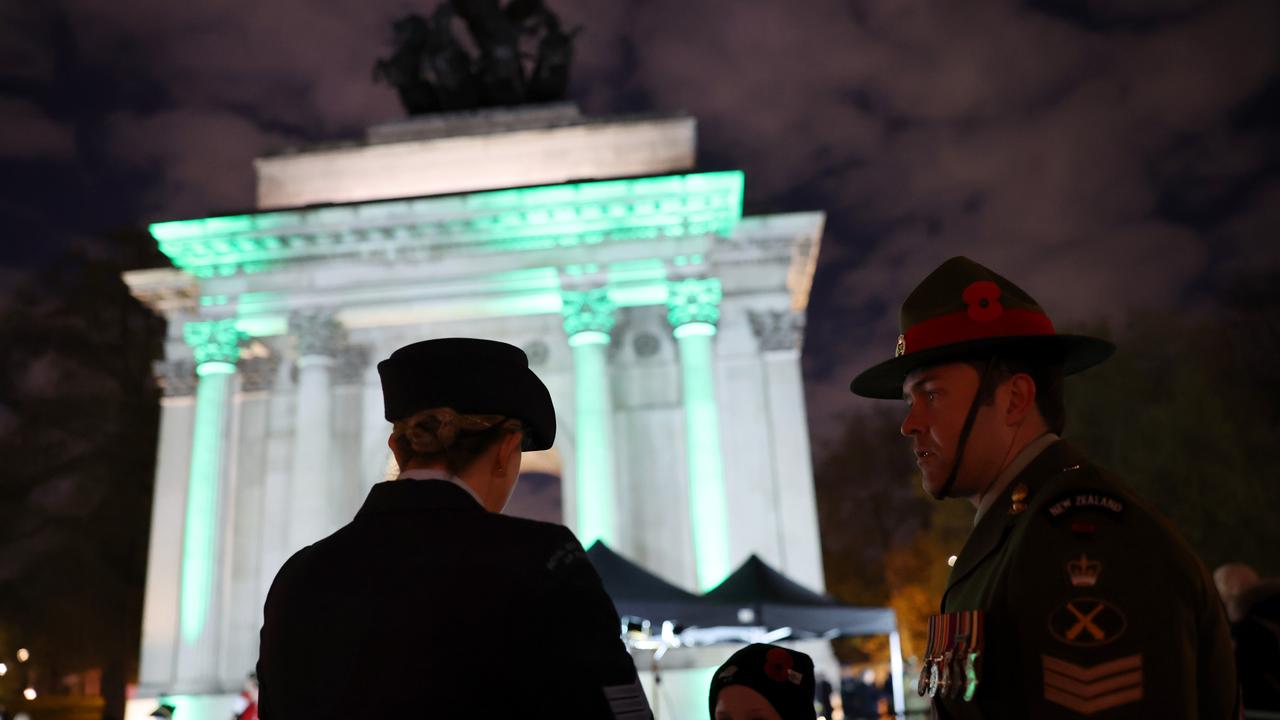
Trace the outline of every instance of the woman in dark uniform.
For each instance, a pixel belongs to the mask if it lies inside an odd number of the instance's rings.
[[[555,437],[555,415],[549,394],[517,347],[493,341],[457,338],[420,342],[399,349],[379,365],[387,421],[394,423],[389,443],[402,471],[397,479],[376,485],[351,524],[295,554],[280,570],[267,597],[258,668],[261,718],[460,717],[506,717],[645,718],[651,716],[632,662],[619,637],[619,617],[577,539],[566,527],[500,515],[518,479],[522,450],[550,449]]]

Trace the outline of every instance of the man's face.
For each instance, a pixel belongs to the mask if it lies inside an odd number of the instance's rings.
[[[918,370],[908,375],[903,385],[903,396],[908,405],[908,413],[901,426],[901,433],[912,440],[915,457],[922,474],[922,486],[933,497],[938,498],[951,471],[957,452],[957,444],[966,416],[978,390],[979,372],[966,363],[952,363]],[[998,387],[994,405],[984,405],[979,409],[951,495],[958,497],[971,497],[983,491],[987,484],[999,471],[1002,459],[1001,447],[1007,447],[1007,426],[996,415],[1006,388]]]

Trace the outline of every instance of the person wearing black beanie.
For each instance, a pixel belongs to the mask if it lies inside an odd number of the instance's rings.
[[[816,716],[814,704],[815,690],[814,664],[808,655],[776,645],[756,643],[735,652],[714,674],[710,688],[709,707],[711,720],[814,720]]]

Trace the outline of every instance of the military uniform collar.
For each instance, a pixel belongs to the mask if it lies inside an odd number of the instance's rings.
[[[452,483],[437,481],[414,481],[399,480],[380,482],[373,487],[356,517],[428,510],[485,511],[476,499],[462,488]]]
[[[398,475],[397,480],[442,481],[451,483],[463,489],[479,504],[483,506],[482,500],[473,488],[460,478],[444,470],[419,468],[403,471]]]
[[[976,569],[984,559],[1000,547],[1008,536],[1009,531],[1023,513],[1008,512],[1012,507],[1012,494],[1019,489],[1027,494],[1024,503],[1029,504],[1039,488],[1048,480],[1085,461],[1083,455],[1067,442],[1060,439],[1052,443],[1036,456],[1016,475],[991,506],[990,511],[983,516],[967,540],[948,578],[947,592]],[[946,607],[946,594],[944,594],[942,607]]]
[[[975,527],[1004,493],[1015,477],[1046,449],[1059,440],[1059,436],[1051,432],[1047,432],[1033,440],[1025,446],[999,475],[988,491],[980,500],[974,520]]]

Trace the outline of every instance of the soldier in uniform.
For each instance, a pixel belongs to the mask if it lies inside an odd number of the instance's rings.
[[[555,436],[555,415],[550,396],[519,348],[495,341],[456,338],[424,341],[401,348],[379,364],[386,418],[394,424],[389,443],[401,469],[398,479],[375,485],[351,524],[294,554],[281,568],[267,596],[258,667],[259,713],[264,720],[375,717],[395,718],[516,717],[642,718],[651,716],[632,661],[621,642],[619,616],[577,539],[566,527],[500,515],[517,481],[522,450],[550,449]]]
[[[1105,361],[1115,348],[1101,339],[1056,333],[1048,316],[1030,295],[1003,277],[964,257],[949,260],[924,279],[904,302],[895,357],[861,373],[852,381],[851,391],[866,398],[905,399],[909,407],[900,431],[912,441],[924,487],[934,498],[967,498],[976,508],[975,526],[951,570],[939,615],[932,617],[919,692],[932,697],[936,715],[943,718],[1235,718],[1240,714],[1239,697],[1226,616],[1206,569],[1169,523],[1118,479],[1064,440],[1063,377]]]

